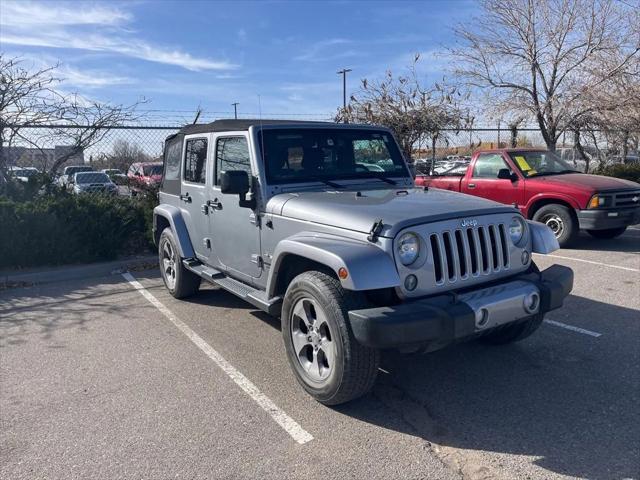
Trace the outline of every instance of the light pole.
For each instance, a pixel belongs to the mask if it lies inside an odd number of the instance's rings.
[[[239,118],[237,116],[237,105],[239,105],[239,102],[236,102],[232,103],[232,104],[234,108],[234,117],[235,119]]]
[[[338,75],[342,75],[343,79],[343,111],[346,112],[346,107],[347,103],[346,98],[346,75],[347,73],[352,71],[352,69],[342,69],[337,72]]]

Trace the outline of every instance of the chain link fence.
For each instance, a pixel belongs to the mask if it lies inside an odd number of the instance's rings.
[[[146,125],[105,127],[98,130],[94,140],[87,148],[77,147],[81,133],[75,126],[61,125],[22,127],[16,141],[10,146],[5,145],[0,149],[1,163],[8,167],[10,176],[24,182],[41,171],[50,174],[55,185],[75,193],[105,193],[131,196],[156,185],[160,178],[163,144],[166,137],[178,131],[179,127]],[[533,128],[508,129],[490,128],[475,128],[462,130],[442,130],[436,136],[426,137],[415,145],[412,157],[416,172],[426,174],[460,173],[464,170],[474,150],[510,147],[547,147],[540,132]],[[626,152],[610,138],[621,138],[615,132],[582,132],[583,145],[575,145],[573,133],[562,135],[557,143],[556,153],[579,171],[590,171],[605,164],[638,161],[638,134],[627,134]],[[90,175],[91,170],[107,175]],[[108,180],[117,187],[109,185]]]

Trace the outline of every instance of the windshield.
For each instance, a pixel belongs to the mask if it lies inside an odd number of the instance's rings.
[[[144,165],[143,168],[144,176],[153,176],[162,175],[162,166],[161,164],[159,165]]]
[[[106,174],[99,172],[87,172],[85,173],[79,173],[75,175],[75,182],[79,184],[101,183],[105,183],[109,182],[109,178]]]
[[[519,152],[510,152],[510,155],[519,170],[527,177],[546,175],[551,175],[576,172],[569,164],[559,158],[555,153],[548,151],[523,151]]]
[[[284,129],[264,130],[260,143],[264,150],[263,155],[268,183],[274,184],[345,179],[368,178],[405,177],[409,175],[402,156],[390,134],[384,131],[351,129]]]

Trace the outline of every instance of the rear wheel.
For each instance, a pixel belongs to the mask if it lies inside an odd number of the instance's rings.
[[[617,237],[621,235],[626,231],[627,227],[619,227],[619,228],[599,230],[586,230],[592,236],[599,239],[612,239]]]
[[[184,298],[193,295],[200,289],[201,278],[197,275],[185,268],[179,255],[176,242],[171,228],[167,227],[163,231],[160,237],[158,244],[159,261],[161,273],[164,283],[169,292],[176,298]]]
[[[533,216],[533,220],[539,222],[546,224],[553,232],[561,248],[567,247],[574,243],[577,238],[579,231],[579,227],[577,218],[574,212],[566,206],[557,204],[549,204],[540,208]]]
[[[335,405],[347,402],[363,395],[371,389],[376,379],[380,356],[379,351],[359,344],[353,336],[348,320],[348,311],[362,303],[359,296],[353,292],[345,291],[337,279],[325,273],[313,271],[300,274],[294,278],[288,288],[284,299],[282,311],[282,331],[288,360],[297,380],[306,391],[318,401],[327,405]]]
[[[523,321],[513,324],[502,326],[480,337],[481,342],[494,345],[501,345],[516,342],[524,339],[528,337],[536,331],[542,323],[544,316],[543,314],[537,314]]]

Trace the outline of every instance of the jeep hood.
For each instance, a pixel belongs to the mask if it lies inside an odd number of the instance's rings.
[[[482,215],[518,211],[512,207],[477,197],[438,189],[425,190],[414,188],[409,190],[393,189],[381,189],[354,191],[324,191],[289,193],[277,195],[270,199],[267,205],[267,213],[286,217],[365,233],[369,233],[375,221],[382,219],[384,227],[380,235],[386,237],[393,237],[402,229],[410,226],[454,218],[465,218]]]

